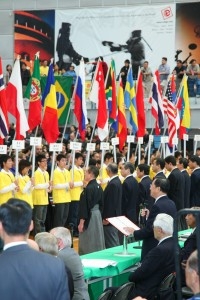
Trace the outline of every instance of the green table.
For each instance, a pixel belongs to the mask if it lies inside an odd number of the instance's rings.
[[[88,288],[90,296],[90,300],[97,300],[99,296],[104,290],[106,288],[110,286],[119,286],[127,282],[130,271],[136,268],[141,256],[141,249],[133,248],[136,247],[140,244],[137,242],[128,244],[128,253],[134,254],[130,256],[117,256],[115,255],[123,251],[123,246],[120,246],[111,248],[81,256],[81,259],[86,259],[90,260],[92,259],[111,260],[116,262],[116,266],[110,266],[103,268],[95,267],[95,265],[90,267],[83,267],[84,272],[84,276],[88,283]],[[179,236],[184,234],[191,233],[191,229],[187,229],[189,230],[180,231]],[[183,248],[184,240],[180,240],[179,243]]]

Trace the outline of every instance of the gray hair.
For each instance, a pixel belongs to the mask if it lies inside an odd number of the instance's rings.
[[[71,247],[72,241],[71,233],[70,232],[67,228],[63,227],[56,227],[51,230],[51,231],[54,236],[58,239],[61,239],[65,247]]]
[[[118,169],[117,164],[113,163],[112,163],[107,166],[107,170],[109,170],[113,175],[117,175],[118,173]]]
[[[173,222],[174,222],[173,218],[169,215],[164,213],[161,213],[157,215],[155,219],[153,224],[155,228],[156,227],[160,227],[163,231],[165,233],[171,235],[173,234]]]
[[[52,255],[57,256],[58,254],[58,246],[56,237],[52,234],[47,232],[42,232],[37,234],[36,233],[35,240],[39,247],[41,251]]]

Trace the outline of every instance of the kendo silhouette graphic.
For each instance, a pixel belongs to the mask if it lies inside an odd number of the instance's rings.
[[[145,51],[143,42],[140,40],[144,39],[143,40],[148,46],[151,50],[153,50],[152,49],[148,43],[146,41],[141,35],[141,30],[135,30],[131,32],[131,37],[127,40],[125,45],[117,44],[114,43],[109,41],[104,41],[101,43],[105,46],[109,46],[111,52],[117,51],[121,51],[128,52],[131,54],[131,60],[133,73],[135,77],[137,77],[138,71],[138,67],[142,65],[145,59]]]
[[[58,35],[56,49],[58,56],[59,60],[57,63],[60,69],[64,68],[67,69],[68,69],[71,64],[74,63],[75,65],[79,65],[80,63],[81,58],[83,57],[84,61],[88,63],[89,59],[84,57],[76,52],[73,47],[72,42],[71,44],[70,37],[71,25],[72,24],[63,22]]]

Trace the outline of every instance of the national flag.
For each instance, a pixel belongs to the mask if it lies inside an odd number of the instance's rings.
[[[73,78],[72,77],[62,76],[54,76],[55,80],[56,96],[57,102],[57,106],[58,120],[59,126],[64,126],[68,120],[66,119],[69,119],[70,108],[70,104],[71,92]],[[42,78],[41,76],[41,86],[42,92],[44,91],[46,84],[47,79],[44,75]]]
[[[156,122],[155,127],[155,133],[158,135],[160,133],[160,129],[164,126],[164,115],[163,102],[160,91],[159,86],[159,74],[157,70],[154,75],[154,80],[152,88],[152,97],[150,98],[151,102],[151,111],[152,115],[155,119]]]
[[[109,115],[109,122],[115,131],[117,131],[117,121],[116,123],[117,117],[117,104],[116,85],[116,76],[115,63],[113,59],[111,62],[111,64],[109,70],[107,74],[107,78],[105,87],[106,97],[108,105]]]
[[[85,140],[85,133],[87,121],[87,113],[85,95],[85,68],[84,61],[85,60],[81,59],[79,69],[79,75],[78,75],[74,91],[73,95],[74,99],[74,113],[76,117],[78,124],[78,129],[82,140]]]
[[[144,100],[143,90],[142,79],[142,75],[140,69],[139,71],[137,83],[136,96],[137,113],[138,119],[138,128],[137,135],[138,137],[142,137],[145,135],[146,123],[145,113]]]
[[[29,129],[29,127],[26,116],[24,108],[23,99],[22,85],[20,67],[20,63],[18,57],[15,62],[11,76],[8,84],[6,90],[7,105],[8,111],[16,120],[16,124],[15,139],[18,140],[24,139],[26,135],[26,133]]]
[[[167,102],[167,108],[168,126],[168,131],[169,141],[168,143],[170,147],[173,147],[174,143],[173,144],[173,139],[177,137],[177,127],[176,123],[177,109],[174,103],[173,102],[171,87],[171,82],[169,81],[167,86],[166,95],[165,93],[165,98]]]
[[[108,136],[108,120],[106,104],[106,100],[104,82],[104,77],[102,65],[102,62],[99,60],[97,64],[96,69],[94,76],[89,98],[92,102],[96,103],[97,109],[97,127],[99,139],[102,141]]]
[[[130,66],[127,76],[127,79],[125,87],[124,100],[126,107],[129,109],[130,113],[130,120],[129,120],[131,127],[132,125],[132,131],[135,135],[138,130],[138,123],[137,112],[136,97],[134,85],[132,70],[132,66]]]
[[[33,73],[31,79],[30,79],[25,92],[24,97],[25,98],[29,100],[29,108],[28,121],[29,127],[31,131],[36,127],[41,124],[41,112],[42,114],[41,96],[40,75],[40,66],[39,57],[39,53],[40,52],[36,53],[34,62]]]
[[[191,118],[190,111],[190,105],[188,91],[187,82],[188,78],[185,74],[182,81],[182,88],[180,96],[181,100],[182,98],[181,104],[182,104],[180,108],[181,108],[180,115],[180,119],[179,138],[182,139],[183,139],[183,135],[186,134],[188,129],[190,129]]]
[[[2,61],[0,56],[0,144],[4,143],[3,142],[3,139],[7,136],[9,131],[9,128],[8,123],[9,125],[8,118],[8,113],[7,108],[6,95],[4,83],[3,76],[2,65]]]
[[[121,78],[120,78],[118,94],[118,132],[117,136],[119,137],[119,148],[120,152],[122,150],[124,145],[126,141],[127,136],[127,132],[126,115],[125,110],[124,95],[123,86]]]
[[[171,78],[171,86],[172,98],[172,102],[176,104],[176,84],[174,74],[173,74]]]
[[[57,108],[56,92],[55,85],[55,81],[53,73],[53,63],[51,62],[48,73],[46,85],[44,92],[42,96],[44,105],[44,111],[42,123],[42,127],[45,138],[48,143],[54,143],[56,142],[59,135],[58,119]]]

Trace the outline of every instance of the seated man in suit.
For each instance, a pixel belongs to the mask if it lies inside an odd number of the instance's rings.
[[[148,299],[153,299],[158,292],[159,286],[164,278],[175,271],[174,248],[174,243],[172,235],[173,233],[173,219],[170,215],[163,213],[157,215],[153,224],[154,236],[158,241],[158,245],[154,248],[147,254],[139,267],[134,272],[130,274],[129,278],[129,282],[130,281],[135,283],[135,288],[129,293],[128,299],[132,299],[137,296],[141,296]]]
[[[198,260],[198,253],[196,249],[190,256],[187,261],[185,273],[186,281],[187,286],[191,289],[194,294],[194,296],[188,300],[199,300],[200,298],[200,281],[198,265],[199,265]]]
[[[63,262],[57,258],[31,249],[27,244],[27,240],[29,233],[33,228],[32,217],[32,210],[29,204],[22,200],[12,198],[0,207],[0,235],[4,242],[4,249],[0,257],[0,294],[2,299],[7,300],[14,299],[16,300],[27,299],[31,300],[36,299],[61,300],[70,300],[69,289],[67,283],[67,278]]]

